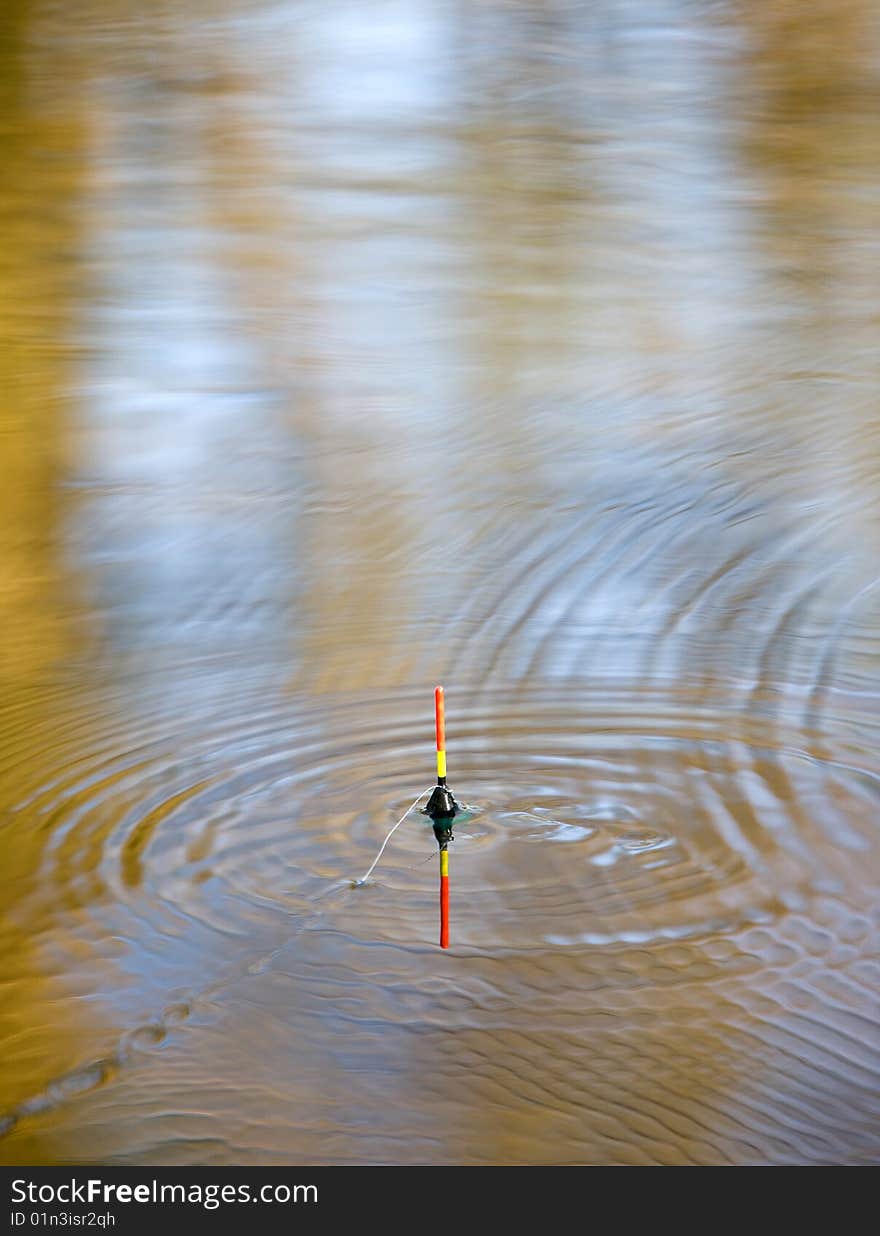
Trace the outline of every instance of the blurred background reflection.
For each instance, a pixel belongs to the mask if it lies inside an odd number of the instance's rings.
[[[322,0],[85,1],[5,0],[0,13],[2,463],[0,494],[0,953],[0,1161],[8,1163],[867,1164],[878,1160],[877,914],[880,693],[879,436],[880,21],[876,4],[655,0]],[[352,890],[386,831],[432,774],[431,688],[446,683],[451,784],[475,809],[453,847],[453,950],[436,949],[434,839],[418,816],[401,829],[371,885]]]

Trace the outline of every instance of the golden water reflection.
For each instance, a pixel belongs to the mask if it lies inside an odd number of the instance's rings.
[[[864,1163],[876,1160],[877,655],[877,378],[878,29],[871,4],[661,4],[476,3],[214,0],[183,6],[92,0],[71,14],[46,0],[8,0],[0,16],[0,132],[4,138],[0,566],[0,790],[3,977],[2,1162]],[[449,694],[450,775],[479,813],[461,826],[454,854],[454,949],[436,951],[430,840],[412,824],[367,890],[347,888],[431,771],[430,688],[442,678]]]

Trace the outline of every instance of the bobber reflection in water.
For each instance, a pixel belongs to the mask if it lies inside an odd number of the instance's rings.
[[[436,686],[435,691],[435,718],[437,757],[437,783],[423,811],[431,818],[434,832],[440,852],[440,948],[449,948],[449,858],[448,845],[453,840],[452,823],[455,816],[461,809],[447,785],[445,730],[445,703],[443,686]]]

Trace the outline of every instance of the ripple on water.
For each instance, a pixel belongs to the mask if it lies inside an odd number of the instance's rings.
[[[452,854],[453,953],[468,966],[448,989],[436,972],[436,848],[428,820],[415,811],[399,829],[368,886],[352,890],[347,882],[367,868],[383,836],[422,786],[431,763],[430,719],[423,690],[305,702],[275,686],[194,697],[182,706],[144,683],[135,709],[128,694],[124,713],[112,694],[90,698],[90,717],[77,728],[75,702],[57,700],[45,732],[15,734],[22,752],[42,740],[52,778],[27,785],[4,827],[40,831],[39,867],[20,891],[19,914],[42,925],[35,942],[45,972],[87,989],[102,975],[120,1027],[118,1047],[39,1088],[7,1113],[13,1124],[106,1083],[134,1059],[161,1049],[199,1001],[221,1010],[228,987],[286,974],[306,1007],[329,994],[356,1044],[368,1024],[402,1028],[410,1021],[494,1034],[531,1033],[541,1024],[603,1028],[697,1015],[706,985],[749,982],[741,1007],[771,1022],[780,1009],[815,1009],[818,980],[807,960],[857,961],[867,912],[863,859],[874,843],[866,801],[877,783],[874,768],[837,755],[828,741],[818,753],[802,725],[803,699],[779,700],[771,717],[742,720],[730,700],[607,682],[476,693],[450,685],[450,780],[474,809],[458,822]],[[840,977],[835,1001],[864,1004],[866,979],[856,972]],[[832,1038],[853,1031],[825,1003]]]

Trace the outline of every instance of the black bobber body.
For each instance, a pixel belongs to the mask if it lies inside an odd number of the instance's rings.
[[[439,784],[434,788],[423,812],[431,818],[435,837],[442,850],[453,840],[452,821],[460,809],[452,793],[445,784]]]

